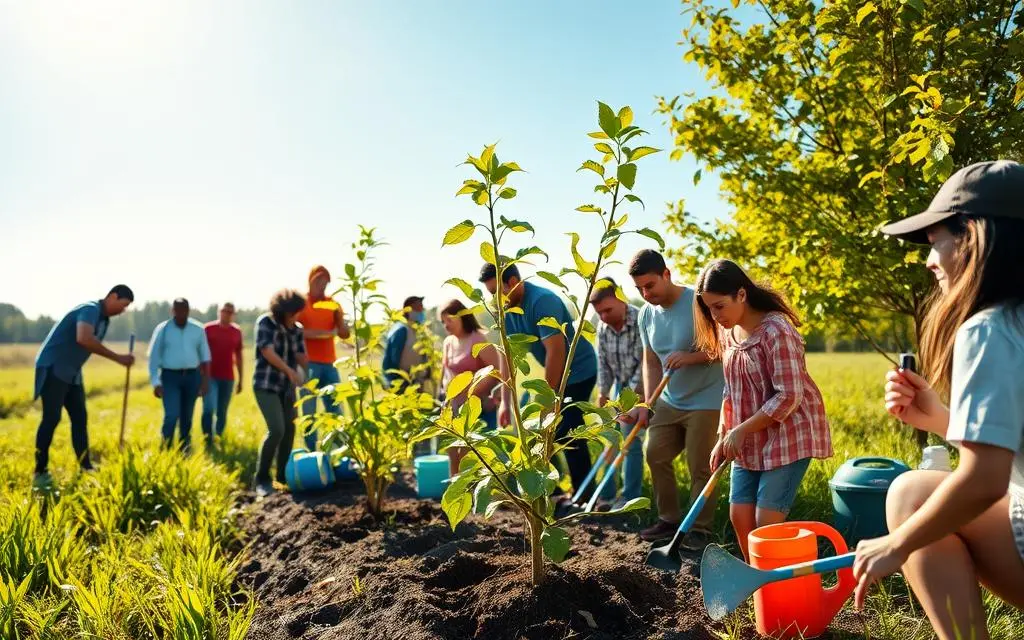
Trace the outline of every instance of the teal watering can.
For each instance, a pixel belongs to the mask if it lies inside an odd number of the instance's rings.
[[[312,452],[302,448],[292,450],[285,468],[285,475],[288,486],[292,492],[313,491],[324,489],[335,483],[334,472],[329,462],[327,455],[320,451]]]

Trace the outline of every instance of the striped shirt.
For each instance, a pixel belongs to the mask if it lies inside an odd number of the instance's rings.
[[[253,376],[253,389],[279,393],[285,392],[291,388],[291,383],[286,374],[268,362],[261,352],[265,347],[270,346],[289,367],[294,368],[298,365],[297,355],[305,354],[305,343],[301,325],[297,324],[290,329],[276,322],[268,312],[257,318],[255,330],[256,361]]]
[[[616,384],[620,391],[625,388],[637,389],[641,378],[641,367],[643,351],[638,322],[639,310],[634,306],[627,304],[626,317],[621,331],[617,331],[612,327],[603,322],[599,323],[597,331],[598,343],[598,372],[597,385],[601,395],[608,397],[612,386]]]
[[[723,419],[726,432],[752,417],[760,410],[777,423],[745,438],[737,462],[742,468],[757,471],[771,470],[805,458],[828,458],[833,454],[828,423],[821,393],[807,372],[805,360],[803,339],[782,313],[774,312],[768,314],[749,338],[742,342],[735,341],[732,331],[723,331],[726,414]]]

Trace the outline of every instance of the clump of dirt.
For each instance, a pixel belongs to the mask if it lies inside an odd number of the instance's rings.
[[[453,532],[436,502],[416,500],[406,487],[394,486],[382,523],[368,516],[357,487],[349,485],[307,498],[280,493],[253,505],[245,524],[251,546],[238,581],[256,592],[259,606],[248,637],[255,640],[284,639],[313,639],[418,640],[484,638],[491,640],[537,640],[555,638],[709,640],[725,628],[710,621],[704,612],[697,576],[697,559],[689,559],[680,574],[663,573],[643,564],[650,546],[637,538],[636,524],[621,518],[573,526],[573,551],[561,565],[548,565],[546,583],[538,588],[531,587],[529,560],[521,523],[515,514],[499,512],[490,522],[472,515]]]

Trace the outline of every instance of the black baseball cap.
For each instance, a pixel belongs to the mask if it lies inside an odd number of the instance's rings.
[[[411,307],[413,304],[420,303],[425,299],[421,296],[408,296],[403,302],[403,308]]]
[[[976,162],[957,171],[942,185],[929,206],[925,211],[882,227],[881,231],[887,235],[895,236],[910,242],[928,244],[926,229],[953,216],[1024,218],[1024,165],[1007,160]]]

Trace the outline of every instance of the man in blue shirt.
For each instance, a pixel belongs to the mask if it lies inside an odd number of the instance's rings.
[[[544,379],[557,393],[566,364],[568,349],[575,332],[573,320],[564,302],[552,291],[522,280],[516,265],[511,265],[502,270],[502,291],[507,300],[506,308],[519,307],[523,313],[506,313],[504,320],[508,335],[525,334],[538,338],[530,344],[530,352],[544,368]],[[568,401],[590,401],[596,383],[597,361],[593,346],[587,339],[580,339],[570,364],[565,394]],[[569,443],[564,450],[574,491],[578,489],[590,470],[591,462],[586,441],[577,440]],[[563,443],[568,432],[584,424],[582,411],[576,405],[563,410],[562,419],[557,428],[556,438]],[[497,290],[496,266],[487,262],[482,268],[479,279],[493,296]],[[499,424],[508,425],[511,421],[511,391],[503,385],[499,416]],[[559,325],[566,324],[566,337],[556,328],[541,323],[543,318],[554,318]]]
[[[180,423],[181,449],[187,453],[190,449],[190,435],[195,403],[207,391],[211,356],[207,338],[203,325],[189,318],[190,308],[187,299],[178,298],[172,304],[172,320],[162,322],[155,328],[149,347],[149,373],[155,396],[162,399],[165,414],[162,427],[163,445],[167,448],[173,446],[175,425]]]
[[[404,321],[396,322],[390,329],[386,338],[385,352],[382,361],[382,369],[386,383],[390,386],[397,382],[399,393],[408,383],[397,371],[405,372],[413,382],[422,382],[430,373],[420,366],[426,361],[424,355],[417,352],[415,346],[417,338],[413,324],[423,324],[426,318],[423,303],[424,298],[420,296],[410,296],[403,301]]]
[[[724,376],[721,362],[695,349],[693,310],[695,293],[692,288],[673,283],[663,255],[646,248],[636,254],[629,265],[629,273],[646,303],[639,313],[638,323],[643,351],[642,374],[646,395],[652,394],[665,371],[674,371],[668,384],[653,406],[653,415],[646,409],[638,408],[630,413],[630,420],[648,427],[646,455],[659,516],[657,523],[640,533],[642,539],[652,542],[673,536],[682,519],[674,468],[674,459],[685,450],[691,478],[691,501],[696,499],[711,476],[710,455],[716,440],[724,389]],[[683,538],[682,547],[692,551],[701,551],[709,544],[717,493],[712,493],[689,533]]]
[[[71,423],[72,444],[82,470],[92,469],[88,448],[86,400],[81,369],[91,354],[95,353],[127,367],[135,362],[131,354],[117,354],[102,344],[111,318],[124,312],[134,298],[133,292],[126,285],[116,285],[103,300],[86,302],[77,306],[62,318],[50,331],[42,345],[36,359],[34,398],[42,398],[42,416],[36,437],[34,484],[38,486],[49,484],[48,455],[54,432],[60,420],[62,408],[66,410]]]

